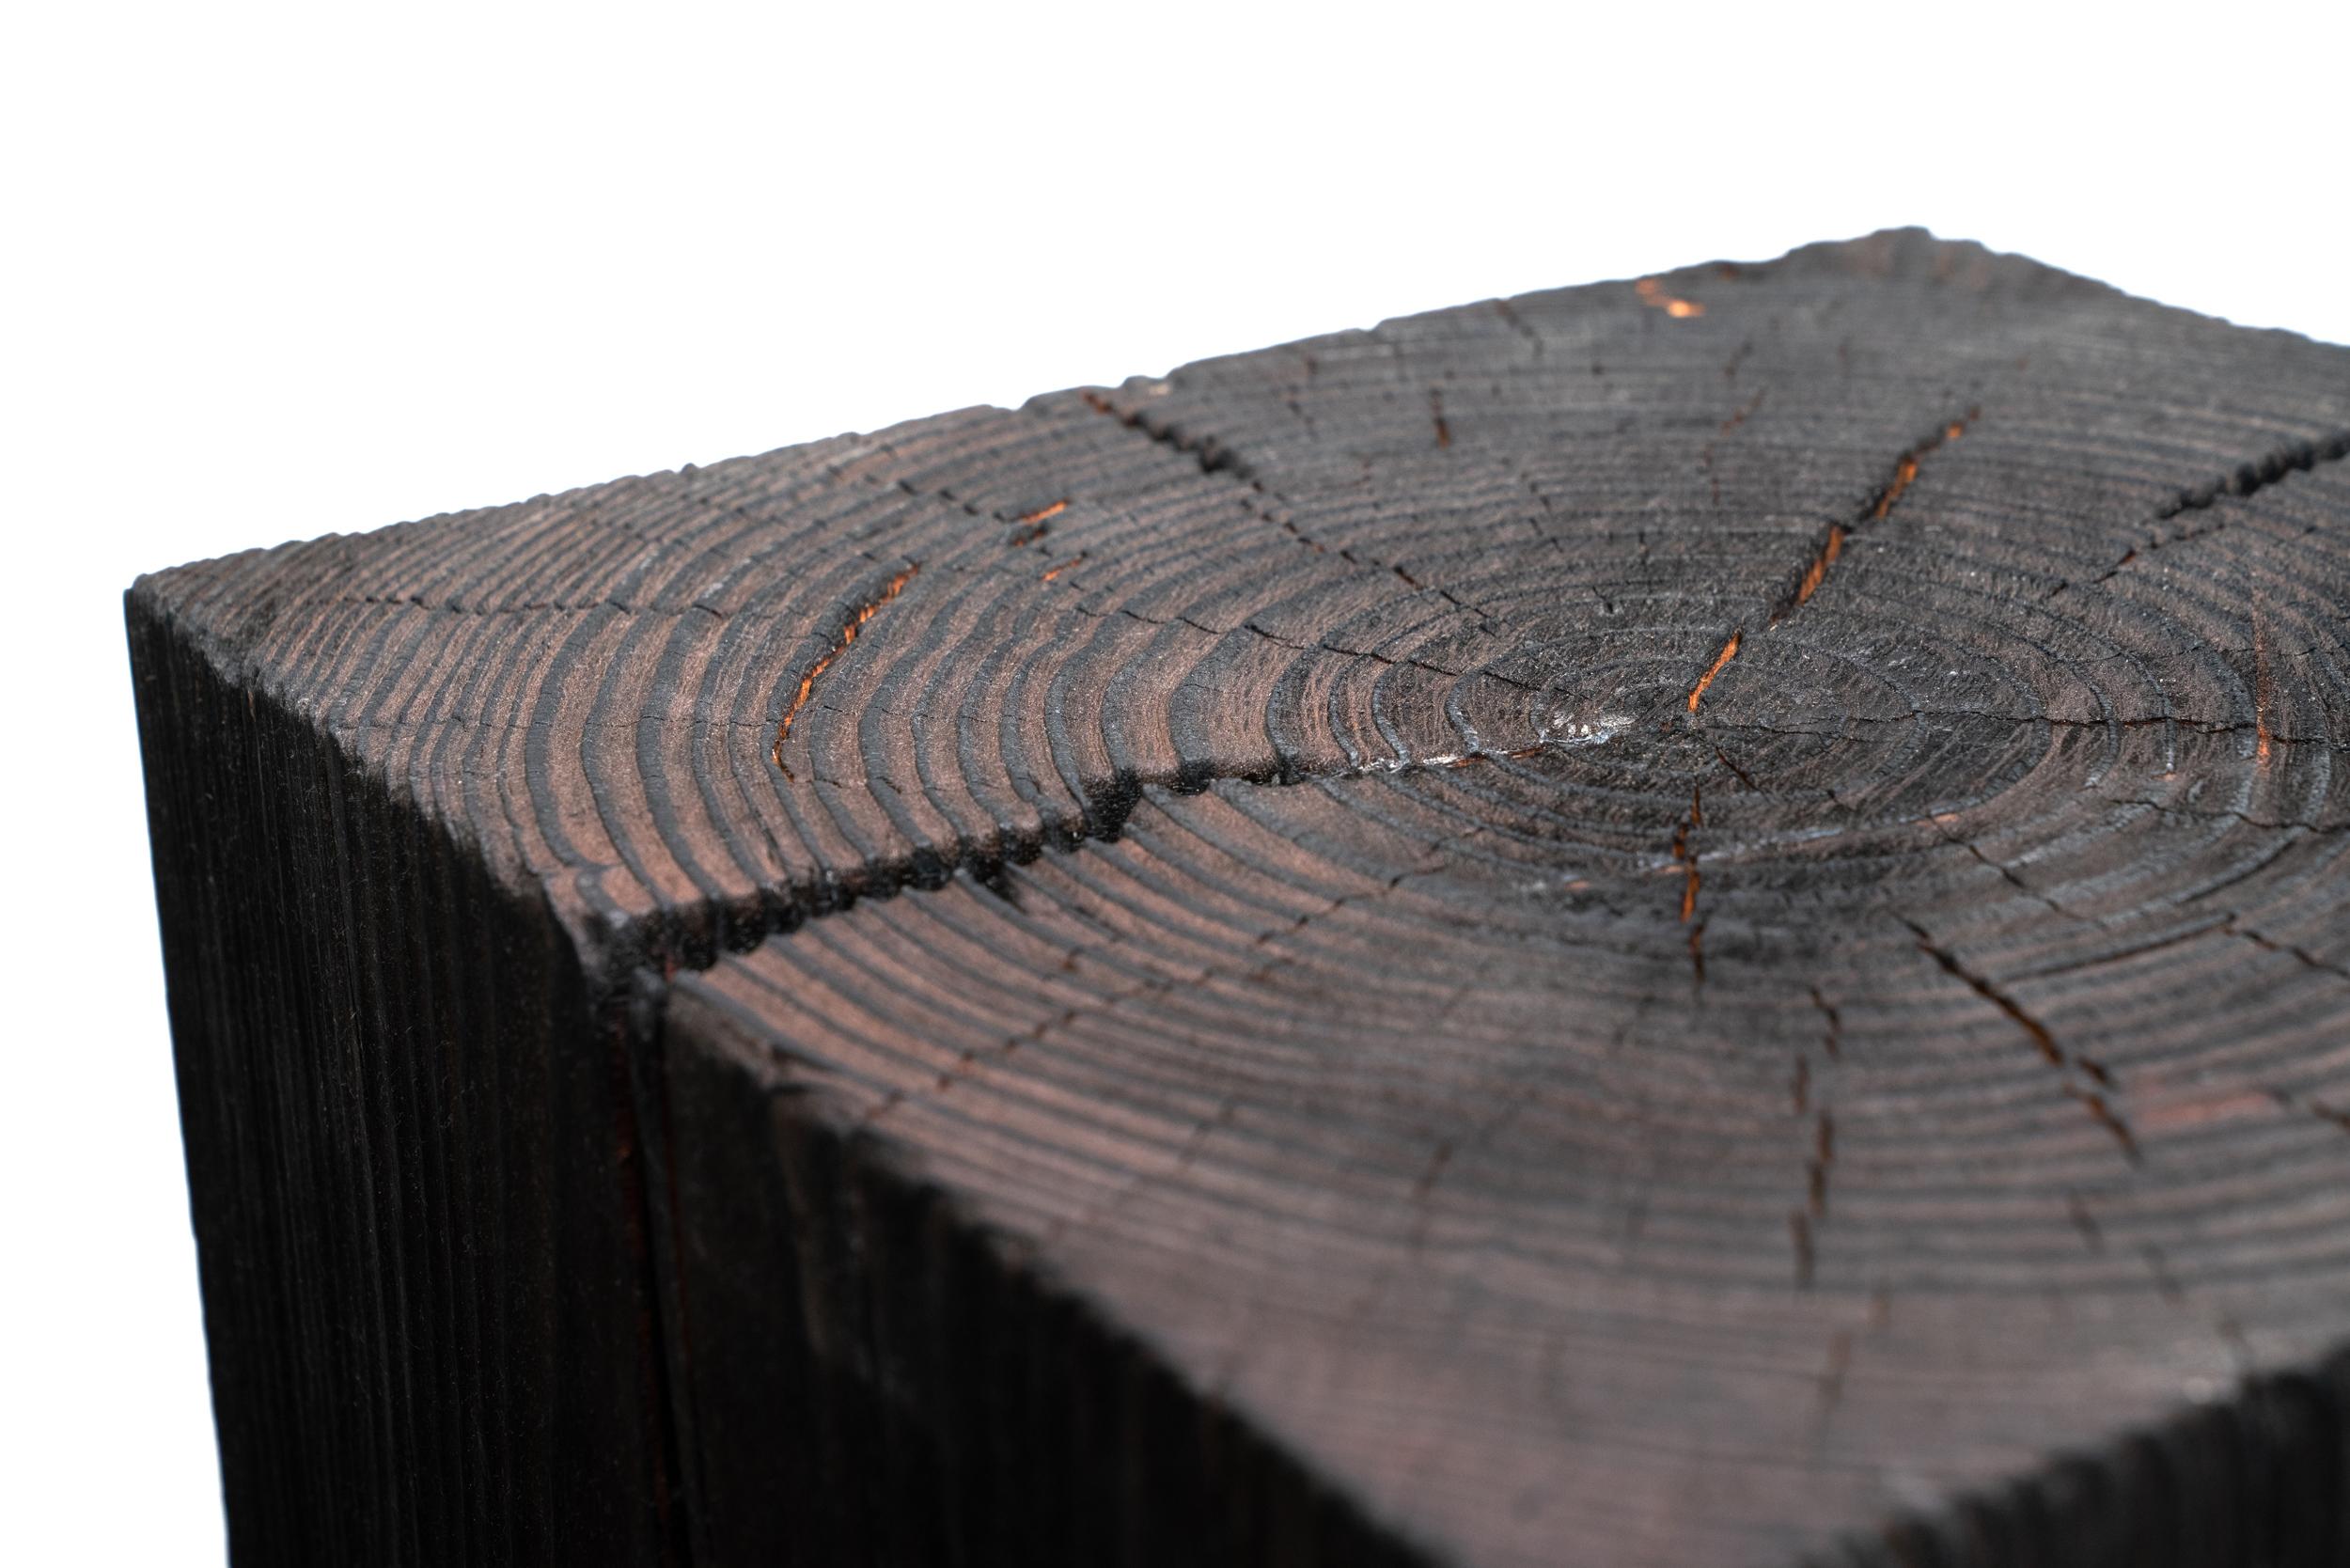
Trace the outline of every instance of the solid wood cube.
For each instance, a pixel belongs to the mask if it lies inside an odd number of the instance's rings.
[[[1441,311],[1136,381],[154,574],[128,604],[233,1552],[240,1562],[1393,1563],[1689,1568],[1792,1564],[2313,1565],[2350,1561],[2350,351],[2192,317],[2033,263],[1912,232]]]

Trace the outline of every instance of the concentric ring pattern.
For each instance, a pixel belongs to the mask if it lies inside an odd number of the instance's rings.
[[[186,571],[180,612],[556,907],[609,963],[676,970],[668,1036],[758,1056],[1406,1540],[1462,1561],[1691,1565],[1790,1561],[2092,1452],[2350,1341],[2350,353],[2171,312],[2018,259],[1906,234],[1417,317],[1130,383]]]

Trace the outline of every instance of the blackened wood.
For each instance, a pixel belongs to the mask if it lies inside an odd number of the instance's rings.
[[[233,1537],[239,1558],[1019,1563],[2336,1564],[2350,1545],[2350,353],[2171,312],[2027,261],[1909,233],[1431,314],[1174,373],[144,578],[130,605]]]
[[[620,1025],[600,1014],[572,949],[538,898],[497,885],[479,857],[316,726],[262,695],[255,668],[195,641],[142,589],[129,606],[149,813],[232,1559],[241,1562],[658,1561],[664,1542],[647,1270],[626,1097],[615,1091]]]

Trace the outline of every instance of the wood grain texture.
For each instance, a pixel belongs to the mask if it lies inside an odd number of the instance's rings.
[[[2339,1564],[2350,1551],[2350,352],[2170,311],[2022,259],[1909,232],[1419,316],[1141,380],[154,575],[130,602],[235,1549],[257,1562],[358,1544],[384,1559],[1031,1563],[1246,1561],[1643,1565]]]

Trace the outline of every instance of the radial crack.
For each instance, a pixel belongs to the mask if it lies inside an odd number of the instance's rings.
[[[2187,511],[2210,507],[2222,497],[2244,498],[2293,474],[2350,457],[2350,431],[2342,431],[2321,439],[2293,442],[2243,464],[2221,478],[2183,491],[2156,513],[2156,521],[2167,521]]]
[[[1635,290],[1643,305],[1659,309],[1674,319],[1688,319],[1702,317],[1707,307],[1701,303],[1672,295],[1665,290],[1659,279],[1652,276],[1639,279],[1635,283]]]
[[[1720,672],[1737,653],[1740,642],[1740,633],[1732,632],[1709,666],[1700,677],[1687,694],[1686,706],[1688,713],[1695,714],[1704,693]]]
[[[1905,450],[1896,460],[1890,474],[1857,514],[1846,524],[1831,524],[1821,537],[1810,563],[1770,610],[1769,623],[1776,627],[1813,596],[1840,557],[1850,536],[1867,525],[1886,519],[1916,482],[1925,459],[1943,447],[1961,438],[1980,416],[1980,408],[1970,407],[1961,416],[1948,421]]]
[[[2223,498],[2246,498],[2295,473],[2308,472],[2319,466],[2350,458],[2350,430],[2320,439],[2293,442],[2240,465],[2228,476],[2181,491],[2154,513],[2154,522],[2166,523],[2187,512],[2212,508]],[[2157,536],[2132,546],[2087,585],[2093,588],[2108,581],[2132,563],[2170,546],[2216,534],[2228,526],[2230,519],[2222,515],[2205,525]],[[2061,581],[2044,597],[2052,599],[2066,591],[2071,584]]]
[[[797,719],[808,702],[817,682],[856,639],[866,623],[897,598],[919,569],[918,563],[911,564],[889,579],[879,593],[854,609],[839,628],[830,648],[815,661],[801,680],[791,703],[779,720],[772,751],[773,760],[788,781],[795,778],[783,757],[784,746]]]
[[[1255,478],[1232,449],[1210,436],[1185,436],[1170,427],[1154,427],[1143,419],[1140,410],[1121,410],[1102,394],[1087,388],[1078,394],[1088,408],[1191,459],[1205,475],[1227,473],[1243,482],[1249,482]]]
[[[1948,420],[1903,452],[1894,462],[1890,474],[1850,520],[1832,522],[1819,534],[1809,560],[1774,599],[1765,614],[1763,629],[1776,628],[1817,592],[1840,558],[1851,535],[1888,516],[1917,479],[1926,456],[1960,438],[1980,416],[1980,408],[1970,406],[1963,415]],[[1686,695],[1687,711],[1694,715],[1704,692],[1738,651],[1749,626],[1733,629]]]
[[[1968,968],[1955,954],[1935,943],[1925,928],[1903,917],[1903,923],[1913,933],[1919,949],[1936,961],[1938,964],[2000,1011],[2028,1034],[2045,1061],[2051,1066],[2065,1067],[2067,1058],[2049,1030],[2015,1001],[1986,978]]]
[[[1157,443],[1190,457],[1206,476],[1224,475],[1246,486],[1247,494],[1289,511],[1293,504],[1267,486],[1233,449],[1212,435],[1183,435],[1170,427],[1157,428],[1145,421],[1139,410],[1123,411],[1100,393],[1088,389],[1078,393],[1087,407]],[[1443,585],[1423,585],[1400,564],[1361,554],[1346,546],[1328,546],[1301,530],[1290,515],[1275,516],[1244,494],[1241,505],[1255,518],[1281,528],[1295,543],[1317,554],[1331,554],[1359,570],[1394,574],[1416,591],[1434,594],[1466,614],[1477,617],[1490,628],[1504,619],[1486,607],[1462,598]],[[1450,430],[1443,416],[1440,394],[1432,388],[1432,408],[1440,447],[1450,445]]]
[[[1935,943],[1927,929],[1904,916],[1896,917],[1914,935],[1918,949],[2002,1012],[2030,1038],[2044,1062],[2067,1075],[2062,1091],[2081,1104],[2088,1114],[2116,1140],[2125,1156],[2135,1164],[2140,1157],[2137,1141],[2127,1122],[2112,1105],[2107,1096],[2113,1087],[2112,1074],[2101,1063],[2076,1052],[2067,1053],[2045,1026],[1988,978],[1972,969],[1949,949]],[[2072,1079],[2076,1072],[2098,1087],[2087,1088]]]

